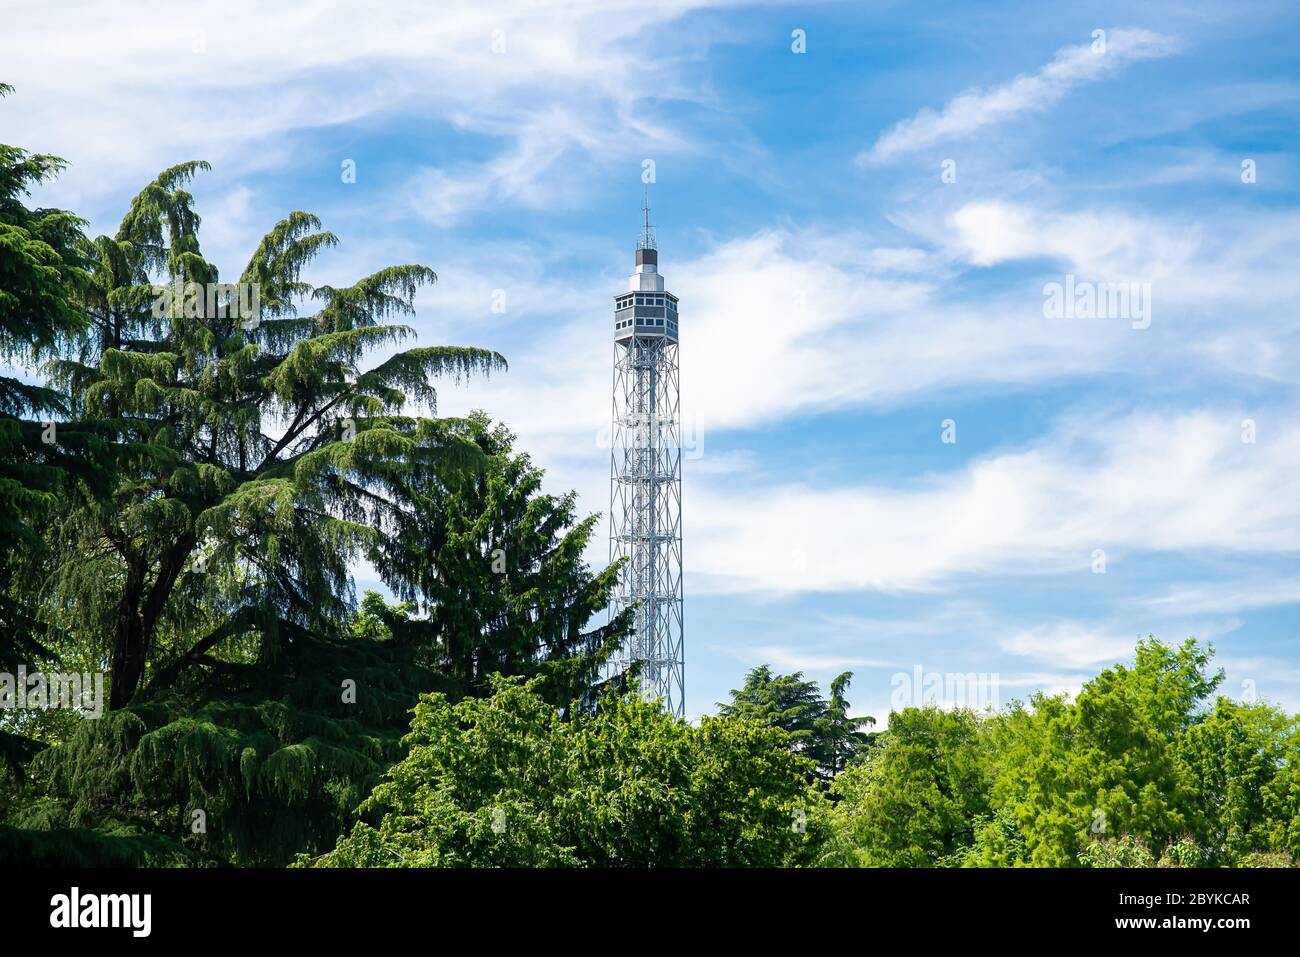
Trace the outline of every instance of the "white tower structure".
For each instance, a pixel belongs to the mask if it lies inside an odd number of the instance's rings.
[[[682,597],[681,428],[679,414],[678,299],[666,291],[663,277],[658,272],[657,246],[647,203],[643,207],[643,227],[628,291],[615,297],[611,468],[610,559],[626,558],[611,604],[612,616],[635,605],[633,629],[611,665],[612,674],[639,663],[642,690],[663,698],[670,713],[684,717],[684,653]]]

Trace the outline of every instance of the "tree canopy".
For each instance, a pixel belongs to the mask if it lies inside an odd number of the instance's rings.
[[[1295,822],[1300,811],[1295,783],[1300,761],[1300,723],[1272,704],[1236,702],[1214,694],[1223,675],[1209,670],[1213,652],[1191,639],[1174,648],[1150,638],[1137,644],[1134,662],[1105,669],[1074,696],[1038,694],[995,715],[912,707],[895,714],[864,761],[841,774],[831,789],[841,799],[828,810],[830,832],[825,862],[884,866],[1142,866],[1159,862],[1175,866],[1248,866],[1258,861],[1291,862],[1300,850]]]
[[[567,721],[537,691],[539,679],[493,677],[491,697],[453,703],[444,695],[426,696],[416,708],[406,757],[373,792],[364,809],[382,812],[377,826],[360,822],[334,851],[313,862],[323,866],[787,866],[807,860],[813,842],[803,822],[820,798],[805,782],[809,761],[789,752],[785,732],[750,721],[704,718],[694,727],[638,694],[606,695],[592,713],[576,713]]]
[[[829,779],[842,771],[872,743],[873,736],[859,729],[876,722],[869,716],[855,718],[848,715],[848,702],[845,694],[852,678],[852,672],[843,672],[832,680],[830,700],[822,699],[817,682],[804,679],[802,671],[787,675],[775,675],[769,665],[760,665],[748,671],[743,688],[732,690],[730,703],[719,703],[719,713],[724,716],[755,721],[765,726],[782,730],[793,748],[814,760],[816,772]]]

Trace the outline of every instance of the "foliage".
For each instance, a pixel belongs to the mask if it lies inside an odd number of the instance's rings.
[[[377,826],[359,823],[318,866],[782,866],[808,858],[816,839],[802,824],[818,798],[804,783],[809,761],[788,752],[785,732],[750,721],[705,717],[698,726],[689,725],[638,694],[606,695],[593,713],[574,712],[566,719],[537,692],[542,679],[492,677],[493,696],[452,703],[445,695],[427,695],[416,709],[407,757],[370,796],[367,807],[384,812]]]
[[[1256,851],[1243,854],[1233,865],[1240,868],[1288,868],[1296,866],[1292,855],[1282,851]]]
[[[848,715],[849,704],[846,694],[852,678],[852,672],[844,672],[832,679],[830,697],[822,714],[815,722],[813,742],[809,755],[816,759],[823,774],[831,778],[843,771],[875,743],[876,734],[860,731],[863,726],[875,725],[875,718],[870,716],[854,718]]]
[[[881,866],[1016,866],[1175,867],[1284,865],[1297,854],[1297,719],[1266,703],[1241,703],[1220,697],[1209,703],[1223,675],[1209,670],[1212,652],[1190,639],[1175,648],[1150,639],[1138,643],[1133,664],[1106,668],[1073,698],[1040,695],[992,715],[910,708],[894,715],[863,763],[839,776],[831,792],[841,800],[826,813],[828,835],[822,860],[826,864]]]
[[[1185,836],[1166,845],[1158,857],[1143,836],[1122,835],[1116,838],[1101,838],[1088,843],[1079,854],[1079,862],[1084,866],[1096,868],[1191,868],[1207,866],[1212,851],[1199,845],[1189,837]]]
[[[1300,861],[1300,730],[1295,729],[1299,718],[1293,718],[1290,732],[1285,739],[1285,764],[1280,767],[1272,780],[1262,787],[1264,828],[1267,832],[1266,848],[1286,853]]]
[[[515,436],[503,426],[492,426],[486,415],[478,411],[465,420],[449,423],[450,435],[475,446],[483,454],[483,468],[448,482],[413,469],[394,485],[400,506],[395,527],[375,548],[375,565],[388,584],[411,604],[402,626],[430,651],[429,665],[454,682],[460,694],[487,694],[490,675],[544,675],[547,700],[562,705],[597,692],[600,669],[628,632],[632,613],[586,632],[587,623],[606,608],[619,571],[616,564],[594,574],[581,557],[591,543],[599,516],[576,518],[576,492],[555,496],[542,491],[543,473],[528,456],[514,451]]]
[[[971,844],[957,849],[952,855],[939,858],[938,862],[940,866],[971,868],[1013,867],[1026,866],[1029,859],[1027,846],[1013,815],[1003,807],[991,815],[978,814],[972,820],[973,840]]]
[[[0,375],[0,671],[13,673],[18,665],[56,660],[58,637],[45,635],[31,581],[40,577],[47,561],[42,527],[64,502],[104,492],[109,480],[103,436],[94,423],[67,421],[68,398],[54,388],[11,375]],[[55,176],[65,165],[59,158],[0,144],[0,362],[28,368],[50,357],[80,333],[86,322],[77,300],[88,278],[81,252],[83,222],[67,211],[28,207],[24,202],[31,188]],[[42,729],[56,733],[62,721],[0,712],[0,798],[20,785],[23,765],[42,747]],[[0,98],[12,91],[0,83]]]
[[[931,866],[972,842],[975,821],[991,812],[988,796],[991,766],[988,736],[975,712],[961,710],[948,712],[931,705],[924,708],[909,708],[891,715],[889,728],[880,734],[878,744],[863,761],[840,775],[831,786],[831,794],[838,799],[828,814],[828,825],[834,835],[821,862],[829,866],[847,865],[901,867]]]
[[[1156,851],[1195,824],[1193,782],[1178,754],[1177,741],[1197,720],[1197,708],[1222,677],[1205,673],[1211,654],[1190,640],[1175,650],[1153,640],[1139,642],[1133,667],[1116,665],[1085,684],[1074,701],[1036,696],[1033,713],[1015,708],[998,730],[1001,771],[994,784],[994,803],[1011,809],[1030,846],[1033,863],[1040,866],[1065,866],[1073,863],[1084,846],[1098,836],[1127,834],[1142,838]]]
[[[748,672],[742,688],[731,690],[731,703],[718,703],[719,714],[723,716],[749,719],[784,731],[792,743],[803,745],[813,739],[815,722],[825,709],[825,703],[821,698],[816,682],[804,680],[802,671],[789,675],[774,675],[769,665],[761,665]]]
[[[19,862],[28,867],[88,868],[93,867],[176,867],[193,865],[193,860],[178,842],[153,834],[111,833],[90,829],[22,829],[0,824],[0,861]]]
[[[449,436],[445,422],[403,415],[408,399],[431,409],[436,399],[431,377],[460,377],[505,368],[494,352],[457,346],[400,350],[369,369],[361,364],[369,352],[401,343],[413,330],[386,320],[414,313],[414,293],[437,278],[424,265],[387,266],[345,288],[302,282],[303,268],[337,240],[310,213],[292,212],[261,240],[236,280],[247,316],[199,249],[199,219],[185,185],[208,165],[195,161],[168,168],[134,198],[115,235],[84,243],[90,278],[83,297],[89,328],[69,357],[53,366],[78,415],[110,421],[126,454],[111,503],[66,511],[52,535],[60,553],[50,613],[54,622],[83,636],[106,635],[114,709],[150,695],[185,669],[208,666],[208,652],[243,635],[245,619],[277,620],[283,627],[263,629],[259,653],[269,660],[280,651],[273,640],[296,629],[334,635],[350,601],[349,561],[364,556],[395,518],[391,493],[410,470],[451,476],[478,462],[474,448]],[[298,315],[303,302],[315,305],[310,315]]]
[[[1270,832],[1270,789],[1288,759],[1288,747],[1294,754],[1296,722],[1279,709],[1266,703],[1244,704],[1218,696],[1211,711],[1177,737],[1176,751],[1191,787],[1189,818],[1198,840],[1210,848],[1215,858],[1233,859],[1250,852],[1267,850],[1273,836]]]
[[[1147,868],[1155,866],[1156,858],[1146,841],[1142,838],[1129,835],[1124,835],[1117,838],[1104,838],[1088,843],[1079,854],[1079,862],[1085,866],[1097,868]]]
[[[14,817],[11,824],[43,830],[94,828],[109,833],[122,828],[175,841],[195,860],[251,865],[284,864],[298,851],[329,847],[337,833],[355,820],[355,809],[389,765],[400,759],[410,706],[421,691],[448,685],[416,663],[416,649],[388,635],[342,641],[301,638],[289,644],[272,667],[231,662],[212,675],[196,674],[156,702],[132,705],[82,723],[71,740],[38,756],[30,768],[35,788],[49,796]]]
[[[792,747],[815,761],[818,773],[828,779],[839,773],[872,743],[874,737],[859,730],[862,726],[876,723],[873,717],[850,718],[847,713],[849,706],[845,694],[852,677],[852,672],[844,672],[832,680],[830,701],[822,699],[816,682],[803,679],[802,671],[789,675],[775,675],[769,666],[761,665],[748,672],[743,688],[731,690],[732,702],[718,704],[720,715],[756,721],[764,726],[778,728],[785,732]]]

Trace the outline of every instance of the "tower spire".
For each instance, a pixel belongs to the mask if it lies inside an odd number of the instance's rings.
[[[650,208],[648,188],[644,191],[642,208],[643,220],[640,244],[637,249],[644,250],[657,250],[655,231],[654,227],[650,222]]]

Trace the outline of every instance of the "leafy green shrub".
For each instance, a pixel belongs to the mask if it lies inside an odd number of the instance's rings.
[[[392,768],[362,809],[380,817],[377,824],[358,823],[333,851],[312,862],[319,866],[401,867],[406,866],[783,866],[810,861],[820,834],[812,813],[825,800],[805,783],[812,761],[788,752],[784,732],[748,720],[706,717],[694,727],[638,695],[605,696],[594,714],[572,713],[566,719],[538,693],[540,679],[491,677],[492,697],[452,702],[442,694],[426,695],[417,706],[405,759]]]

